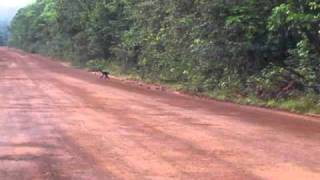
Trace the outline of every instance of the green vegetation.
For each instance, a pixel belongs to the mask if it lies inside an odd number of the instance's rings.
[[[11,26],[12,34],[10,41],[11,45],[25,50],[72,60],[76,64],[83,66],[107,66],[111,69],[117,69],[122,73],[138,75],[142,79],[176,85],[188,91],[209,95],[218,98],[243,103],[263,105],[273,107],[279,107],[302,112],[320,113],[320,55],[320,2],[316,0],[275,0],[271,1],[261,0],[173,0],[78,0],[74,1],[66,0],[39,0],[35,3],[20,10],[14,19]]]

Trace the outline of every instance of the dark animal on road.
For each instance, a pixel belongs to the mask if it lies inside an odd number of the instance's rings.
[[[101,73],[100,79],[109,79],[109,74],[111,74],[107,71],[103,70],[99,72]]]
[[[111,79],[109,77],[110,73],[108,71],[104,70],[90,70],[88,71],[94,75],[99,77],[99,79]]]

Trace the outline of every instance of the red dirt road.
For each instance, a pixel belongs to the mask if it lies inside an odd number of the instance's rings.
[[[121,179],[249,179],[320,179],[320,119],[282,112],[194,98],[167,92],[148,90],[115,80],[104,81],[86,72],[66,67],[44,57],[29,54],[6,48],[0,48],[0,180],[59,179],[90,180]]]

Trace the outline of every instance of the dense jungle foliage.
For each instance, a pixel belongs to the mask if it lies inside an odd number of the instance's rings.
[[[283,107],[295,110],[306,111],[310,110],[319,111],[320,71],[320,0],[160,0],[38,0],[37,2],[19,11],[11,25],[11,32],[10,45],[29,51],[72,60],[79,65],[98,66],[105,68],[120,67],[121,72],[132,73],[144,79],[165,83],[178,84],[189,91],[208,94],[216,97],[238,101],[245,99],[250,103],[260,103],[271,106],[278,103]]]

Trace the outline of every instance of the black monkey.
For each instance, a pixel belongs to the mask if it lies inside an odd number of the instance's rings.
[[[101,75],[100,78],[101,79],[109,79],[109,75],[110,73],[108,71],[104,70],[100,70]]]

